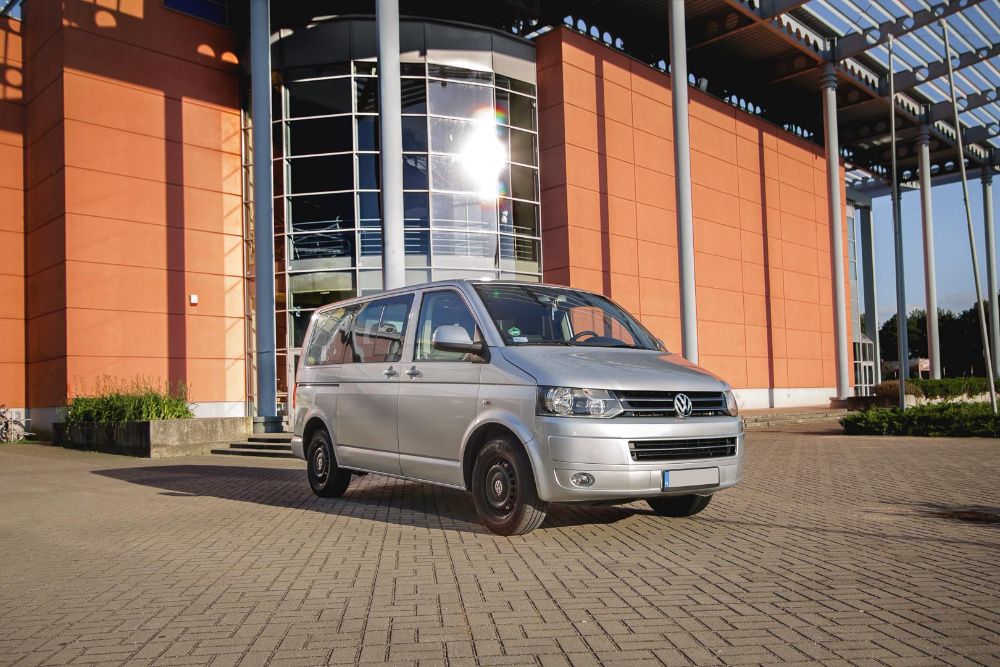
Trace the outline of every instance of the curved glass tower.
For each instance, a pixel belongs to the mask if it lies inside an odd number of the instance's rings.
[[[403,20],[400,30],[406,279],[409,284],[448,278],[508,278],[537,281],[541,273],[537,121],[534,46],[516,38],[486,30],[445,23]],[[281,364],[292,370],[312,311],[323,304],[382,289],[378,73],[374,21],[368,17],[323,21],[300,29],[280,31],[271,56],[276,76],[273,98],[276,289],[279,394],[288,392]]]

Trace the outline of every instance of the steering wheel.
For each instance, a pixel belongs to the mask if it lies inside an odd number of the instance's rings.
[[[594,331],[590,330],[586,330],[577,333],[570,338],[570,342],[575,342],[581,337],[589,334],[591,338],[592,337],[600,337],[600,334]]]

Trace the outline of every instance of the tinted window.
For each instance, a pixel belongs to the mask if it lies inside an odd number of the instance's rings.
[[[352,123],[350,116],[340,116],[332,118],[319,118],[294,121],[288,122],[288,155],[303,155],[345,152],[353,151]]]
[[[337,257],[345,257],[353,259],[357,235],[353,232],[315,232],[295,234],[290,236],[290,254],[289,258],[293,263],[297,260]]]
[[[364,78],[362,79],[356,79],[356,95],[357,113],[378,113],[378,80],[374,78]]]
[[[429,292],[423,297],[418,324],[415,356],[417,360],[459,361],[467,359],[466,353],[436,350],[431,346],[433,333],[441,326],[452,325],[462,326],[473,340],[477,340],[477,330],[474,318],[459,295],[451,291]]]
[[[340,308],[323,312],[317,315],[306,351],[304,363],[306,366],[336,364],[342,362],[348,338],[347,334],[350,324],[350,314],[354,308]]]
[[[401,91],[402,113],[426,113],[426,92],[424,79],[418,80],[405,80],[401,81]]]
[[[352,112],[351,96],[351,78],[344,78],[308,82],[290,83],[286,85],[289,99],[289,116],[294,117],[331,115]]]
[[[354,195],[351,191],[347,193],[310,195],[291,197],[291,231],[320,231],[336,229],[348,229],[354,227]]]
[[[289,160],[291,184],[294,192],[299,193],[350,190],[354,188],[353,157],[349,154],[317,157],[302,157]]]
[[[493,108],[493,98],[492,89],[488,87],[461,83],[431,80],[428,84],[429,90],[429,103],[430,113],[455,117],[472,118],[485,109]]]
[[[400,360],[405,332],[405,328],[413,298],[412,294],[376,300],[364,306],[355,319],[352,335],[353,361],[359,363],[382,362],[395,362]]]

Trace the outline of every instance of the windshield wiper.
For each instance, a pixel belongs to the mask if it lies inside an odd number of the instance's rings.
[[[543,341],[533,341],[529,342],[515,343],[515,345],[532,345],[541,346],[545,345],[558,346],[575,346],[577,344],[566,341],[548,340]]]
[[[618,349],[647,349],[645,348],[639,348],[639,346],[628,344],[622,343],[624,344],[613,344],[595,345],[595,347],[620,348]]]

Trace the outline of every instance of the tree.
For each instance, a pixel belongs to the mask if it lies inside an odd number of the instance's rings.
[[[977,308],[973,306],[958,314],[945,310],[938,310],[938,325],[942,372],[944,377],[985,376],[986,368],[983,352]],[[907,315],[908,351],[911,359],[928,357],[925,310],[915,309]],[[881,355],[884,361],[897,361],[896,315],[894,315],[883,323],[879,330]]]
[[[916,309],[907,315],[907,333],[909,358],[927,357],[926,323],[925,311]],[[881,325],[879,332],[879,339],[882,358],[887,361],[898,361],[897,316],[893,315]],[[942,311],[939,310],[939,318]]]

